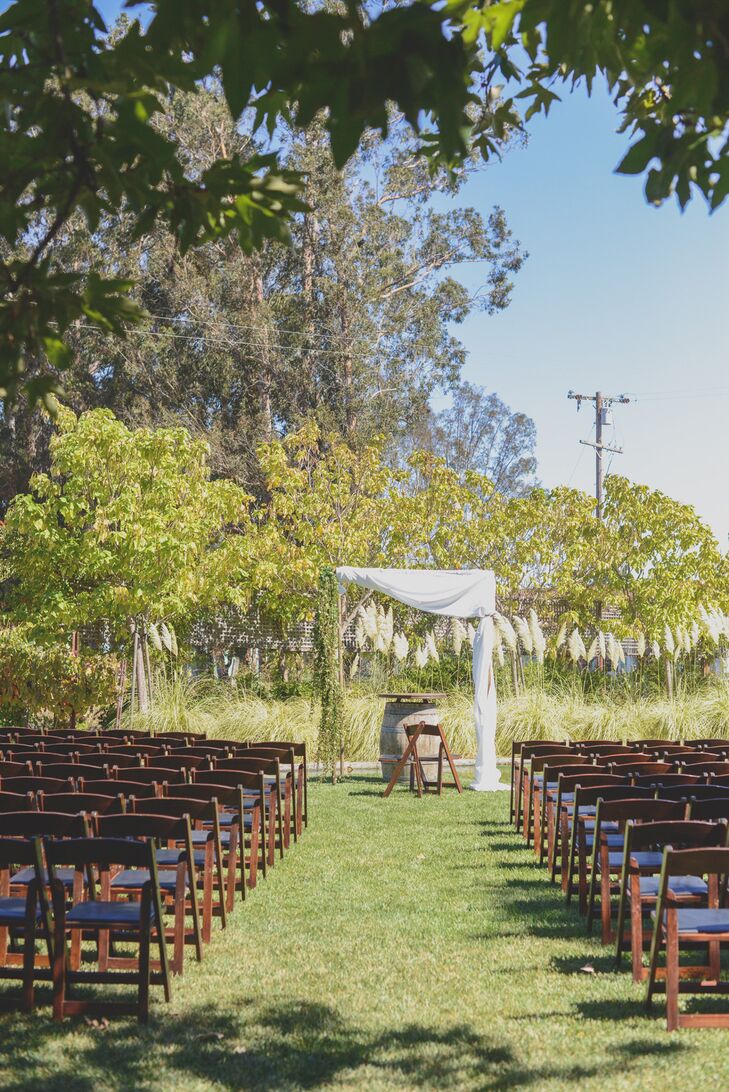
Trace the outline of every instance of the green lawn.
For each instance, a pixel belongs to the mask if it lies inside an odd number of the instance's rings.
[[[729,1042],[724,1031],[665,1033],[661,1001],[653,1018],[642,1014],[642,988],[632,986],[628,972],[613,973],[611,956],[585,937],[576,913],[569,913],[506,823],[507,794],[415,799],[402,790],[383,801],[380,782],[356,777],[337,786],[311,786],[311,824],[302,841],[236,913],[225,934],[217,933],[202,966],[189,961],[183,981],[177,979],[171,1007],[158,1000],[148,1029],[125,1019],[100,1030],[74,1021],[55,1027],[45,1006],[29,1018],[2,1016],[0,1088],[54,1090],[123,1088],[188,1089],[231,1088],[522,1088],[680,1088],[729,1082]]]

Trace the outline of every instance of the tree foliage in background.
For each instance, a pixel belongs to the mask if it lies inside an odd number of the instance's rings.
[[[159,219],[141,238],[134,238],[134,217],[123,207],[109,211],[91,232],[78,213],[59,232],[53,246],[56,262],[83,269],[103,262],[136,285],[130,296],[150,316],[123,339],[111,339],[87,323],[72,326],[67,338],[72,357],[62,375],[65,402],[77,412],[105,405],[129,426],[184,426],[211,445],[211,470],[256,492],[260,489],[256,444],[298,428],[311,417],[326,431],[341,431],[353,444],[365,444],[373,435],[388,434],[393,450],[426,414],[429,395],[457,384],[466,353],[456,334],[457,325],[477,310],[494,313],[506,307],[523,257],[499,208],[486,216],[459,203],[459,191],[471,168],[431,174],[419,156],[405,120],[392,114],[388,141],[369,131],[344,169],[336,168],[321,114],[305,129],[281,125],[277,131],[278,159],[287,169],[305,172],[302,194],[308,209],[292,218],[290,246],[268,239],[254,253],[246,253],[235,238],[214,239],[181,255],[165,222]],[[196,93],[177,92],[154,120],[155,129],[176,143],[187,173],[203,174],[221,155],[249,157],[266,147],[249,120],[233,124],[220,86],[212,81]],[[49,420],[22,400],[0,414],[0,504],[26,488],[31,472],[47,469]],[[484,289],[472,294],[460,278],[463,263],[480,268]],[[27,366],[30,379],[44,366],[38,359]]]
[[[331,567],[321,569],[318,586],[318,594],[314,633],[315,672],[314,676],[315,692],[321,703],[321,711],[318,738],[318,760],[331,776],[336,781],[336,764],[339,759],[343,736],[343,695],[340,680],[340,649],[338,587],[335,572]]]
[[[72,719],[85,716],[94,709],[104,710],[114,703],[118,666],[113,656],[84,652],[76,656],[64,642],[42,644],[33,640],[25,626],[5,626],[0,629],[0,705],[5,715],[59,718],[64,725]]]
[[[536,429],[533,420],[523,413],[510,411],[497,394],[463,381],[455,388],[451,407],[436,413],[426,407],[408,436],[407,446],[411,451],[426,450],[439,457],[460,475],[471,469],[488,478],[499,492],[509,495],[524,495],[536,485],[535,476],[537,463],[535,455]]]
[[[474,129],[473,140],[486,156],[494,151],[494,134],[501,134],[525,104],[524,120],[543,111],[545,115],[559,98],[558,91],[582,85],[590,91],[596,79],[604,77],[621,117],[621,130],[636,138],[617,168],[623,174],[646,174],[645,193],[647,200],[658,204],[675,192],[683,208],[694,191],[703,194],[714,210],[729,194],[729,6],[721,0],[569,0],[447,0],[446,12],[460,22],[462,37],[467,48],[485,40],[487,54],[475,80],[484,106],[495,99],[495,110],[483,109]],[[506,96],[496,93],[508,80]]]
[[[128,299],[129,283],[102,263],[76,269],[53,261],[53,241],[75,212],[81,212],[93,232],[105,216],[123,206],[131,219],[131,236],[141,239],[160,221],[165,222],[183,254],[196,245],[234,235],[245,251],[257,250],[266,238],[286,238],[289,215],[300,207],[300,179],[282,170],[275,155],[220,156],[199,174],[184,169],[174,135],[165,136],[153,121],[174,89],[192,91],[219,71],[229,113],[236,121],[247,108],[255,110],[256,124],[271,134],[294,111],[303,126],[323,110],[334,160],[341,166],[353,152],[366,128],[386,130],[390,102],[419,130],[428,115],[440,120],[434,138],[440,153],[450,160],[465,151],[463,127],[468,99],[467,49],[458,35],[445,36],[442,16],[425,4],[394,6],[370,19],[359,3],[321,9],[291,0],[273,3],[154,0],[149,24],[144,32],[137,21],[110,37],[97,7],[88,0],[16,0],[0,17],[0,62],[5,118],[0,140],[5,179],[0,201],[0,237],[8,249],[0,266],[4,301],[0,316],[2,347],[0,385],[11,398],[17,391],[27,357],[42,354],[58,368],[68,364],[67,329],[80,318],[114,334],[141,313]],[[52,385],[42,372],[27,385],[31,398],[47,393]]]
[[[402,472],[395,471],[382,460],[382,441],[372,441],[357,452],[339,435],[324,436],[312,421],[297,432],[258,448],[267,501],[253,510],[250,534],[240,542],[245,555],[242,561],[258,604],[279,620],[284,629],[296,619],[313,616],[321,571],[344,563],[369,566],[404,563],[407,549],[393,546],[394,528],[399,525],[397,506],[392,491],[393,483],[402,480]],[[404,530],[398,537],[403,542],[409,541]]]
[[[236,530],[247,518],[248,497],[234,482],[210,480],[206,445],[181,428],[130,431],[107,410],[90,411],[79,418],[62,408],[51,444],[51,471],[33,478],[30,493],[16,496],[8,512],[1,539],[6,598],[15,618],[28,621],[37,633],[56,637],[104,620],[118,639],[128,635],[132,622],[141,627],[159,621],[179,621],[224,595],[230,599],[243,576],[237,569]]]
[[[63,371],[69,364],[68,330],[80,321],[119,335],[141,314],[124,275],[105,261],[71,264],[55,256],[54,243],[75,214],[84,217],[91,232],[122,207],[128,216],[130,237],[140,239],[164,222],[182,255],[198,245],[236,237],[244,251],[258,250],[266,239],[285,239],[291,217],[301,209],[301,180],[280,165],[274,145],[267,153],[221,154],[200,172],[183,163],[174,131],[165,135],[154,121],[176,90],[193,92],[219,72],[229,113],[234,122],[250,110],[260,130],[272,136],[292,119],[303,129],[322,113],[335,164],[343,167],[368,130],[386,132],[394,109],[416,133],[425,159],[455,167],[471,154],[494,155],[519,121],[520,102],[527,103],[525,118],[551,107],[560,84],[587,84],[604,75],[613,92],[626,130],[638,136],[618,168],[626,173],[646,173],[646,195],[657,202],[675,191],[685,205],[694,186],[717,208],[729,191],[729,9],[717,0],[484,0],[378,5],[353,2],[320,7],[293,0],[229,2],[153,0],[147,30],[135,22],[111,37],[91,0],[15,0],[0,17],[0,88],[6,108],[0,142],[4,174],[0,203],[0,389],[12,399],[23,385],[31,398],[47,396],[56,384],[47,366]]]
[[[598,601],[621,612],[614,630],[626,636],[639,630],[653,638],[661,627],[690,624],[701,607],[729,609],[729,565],[711,532],[690,507],[648,488],[611,475],[606,479],[603,521],[594,518],[594,498],[573,488],[534,489],[518,497],[503,492],[483,473],[459,471],[431,452],[415,452],[397,469],[384,458],[384,441],[375,439],[357,450],[337,433],[324,433],[313,423],[257,448],[264,499],[256,501],[230,480],[210,480],[207,446],[182,429],[130,430],[106,410],[91,411],[78,418],[63,408],[51,443],[52,471],[33,479],[30,492],[13,500],[1,535],[4,605],[12,621],[32,624],[32,633],[45,641],[67,637],[82,626],[107,621],[116,640],[127,640],[132,624],[142,633],[162,620],[183,627],[199,614],[225,604],[259,608],[285,635],[296,622],[314,617],[320,594],[320,572],[341,565],[408,567],[476,567],[494,570],[501,601],[516,604],[522,592],[567,602],[575,623],[592,626]],[[349,597],[343,624],[352,619],[369,593]]]

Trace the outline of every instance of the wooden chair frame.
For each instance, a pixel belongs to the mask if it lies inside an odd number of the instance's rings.
[[[182,818],[144,814],[128,813],[124,815],[105,815],[98,818],[99,839],[106,840],[114,838],[144,840],[153,845],[162,907],[169,910],[173,918],[173,926],[164,932],[167,939],[172,941],[172,954],[168,960],[171,972],[181,976],[184,971],[185,946],[192,943],[198,963],[202,959],[202,932],[195,863],[189,815]],[[179,843],[183,843],[176,856],[176,864],[162,871],[175,873],[174,884],[168,887],[160,880],[157,859],[157,850],[166,846],[172,850]],[[137,897],[141,884],[124,884],[118,875],[111,875],[109,892],[111,899]],[[100,964],[104,970],[113,967],[125,968],[130,964],[128,958],[114,956],[109,953],[109,934],[104,940]],[[186,927],[186,918],[191,917],[191,928]]]
[[[54,934],[53,953],[53,1016],[58,1021],[73,1015],[119,1015],[136,1014],[141,1024],[148,1021],[150,984],[162,984],[166,1001],[171,999],[170,973],[162,914],[162,907],[153,842],[119,839],[90,838],[59,841],[45,840],[44,846],[53,903]],[[137,914],[123,913],[126,904],[112,898],[111,887],[112,871],[118,868],[143,869],[148,877],[140,886]],[[137,1002],[78,999],[69,996],[77,983],[104,984],[137,984]],[[139,960],[127,959],[125,969],[111,970],[105,964],[105,941],[111,929],[124,935],[125,940],[139,944]],[[80,945],[82,935],[97,938],[98,969],[73,968],[67,942],[69,937]],[[67,910],[65,888],[56,878],[56,868],[61,865],[73,865],[77,875],[72,906]],[[159,953],[158,970],[152,970],[151,943],[155,931]],[[97,899],[95,876],[98,871],[101,898]]]
[[[587,932],[592,933],[599,876],[600,900],[601,940],[604,946],[614,941],[612,930],[612,892],[620,890],[620,880],[623,870],[625,850],[624,832],[628,819],[638,822],[655,822],[669,820],[681,820],[685,818],[687,807],[683,801],[669,801],[655,798],[651,799],[606,800],[598,801],[595,822],[590,880],[586,922]],[[617,823],[620,848],[615,845],[615,832],[605,828],[611,823]],[[620,856],[620,864],[610,862],[610,855]]]
[[[0,1010],[30,1013],[34,1007],[36,978],[49,978],[53,955],[52,946],[52,926],[45,886],[36,879],[42,872],[42,850],[40,837],[24,838],[0,837],[0,979],[21,980],[21,996],[4,994],[0,999]],[[10,875],[19,864],[33,868],[36,877],[25,889],[25,895],[13,898],[10,894]],[[22,953],[8,952],[8,943],[11,930],[16,934],[22,931],[23,941]],[[36,937],[39,931],[45,939],[47,955],[38,959],[35,949]]]
[[[644,928],[645,913],[656,905],[658,895],[641,891],[641,877],[659,874],[661,869],[642,867],[634,854],[660,847],[661,853],[666,845],[683,848],[719,847],[727,844],[727,821],[705,822],[686,819],[635,824],[631,819],[626,823],[624,860],[621,881],[616,932],[616,968],[620,967],[624,947],[627,941],[630,945],[633,982],[644,981],[648,972],[642,962],[644,944],[652,939],[652,931]],[[701,905],[705,898],[704,892],[675,891],[676,899],[683,905]],[[629,936],[625,936],[625,922],[629,906],[630,913]]]
[[[441,725],[429,725],[424,722],[414,725],[405,726],[404,730],[408,741],[404,753],[396,763],[390,780],[383,793],[383,798],[388,798],[406,766],[410,761],[410,791],[416,791],[419,798],[425,793],[435,791],[440,796],[444,787],[454,787],[460,795],[462,787],[448,743]],[[431,736],[439,739],[438,755],[427,759],[418,752],[418,740],[423,736]],[[437,761],[437,776],[434,790],[432,783],[425,773],[424,766],[425,761]],[[443,762],[444,756],[447,762],[453,778],[453,783],[443,782]]]
[[[729,983],[721,981],[720,947],[729,942],[729,911],[719,909],[726,905],[726,887],[729,870],[729,848],[709,849],[676,849],[666,845],[661,873],[647,980],[645,1006],[650,1012],[654,993],[664,990],[666,997],[666,1022],[668,1032],[684,1027],[729,1027],[729,1013],[680,1013],[679,1006],[679,993],[722,994],[729,992]],[[671,879],[678,875],[699,875],[708,877],[708,908],[719,918],[708,931],[698,930],[681,934],[679,930],[679,915],[682,908],[671,889]],[[708,949],[708,965],[680,965],[679,953],[682,942],[694,945],[706,945]],[[658,967],[658,957],[663,949],[666,956],[665,969]]]

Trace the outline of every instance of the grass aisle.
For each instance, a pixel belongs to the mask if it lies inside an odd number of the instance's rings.
[[[507,794],[416,799],[401,791],[383,802],[380,783],[359,777],[339,786],[312,786],[312,822],[301,843],[234,916],[226,934],[217,933],[201,967],[190,961],[168,1007],[157,1001],[149,1029],[124,1020],[98,1030],[76,1022],[54,1027],[45,1008],[30,1018],[0,1017],[0,1087],[18,1089],[161,1089],[436,1088],[661,1088],[728,1083],[729,1063],[725,1032],[665,1033],[660,1002],[654,1019],[642,1015],[642,989],[632,986],[627,972],[613,974],[611,956],[585,937],[576,915],[566,915],[560,899],[506,824]]]

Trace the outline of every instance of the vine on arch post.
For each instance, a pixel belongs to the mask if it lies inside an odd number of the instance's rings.
[[[321,713],[318,738],[318,759],[326,772],[336,782],[337,761],[340,754],[343,726],[343,695],[339,666],[339,611],[338,586],[335,571],[328,567],[321,570],[314,634],[315,668],[315,690],[321,702]]]

